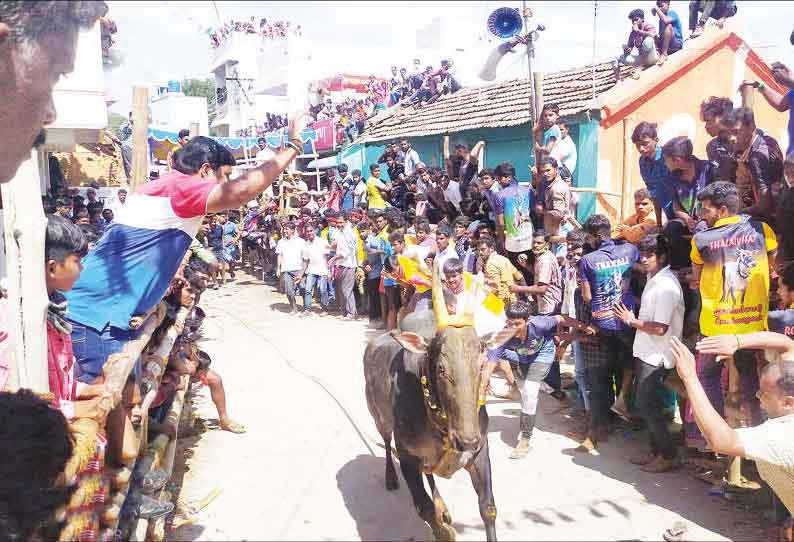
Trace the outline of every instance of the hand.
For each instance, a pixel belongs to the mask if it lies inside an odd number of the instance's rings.
[[[621,301],[618,304],[614,306],[613,310],[615,314],[624,324],[629,325],[634,316],[633,312],[628,309]]]
[[[658,13],[656,7],[652,7],[651,11],[653,15],[658,15]]]
[[[615,226],[614,231],[616,235],[623,235],[628,226],[624,224],[619,224]]]
[[[142,316],[134,316],[130,318],[128,325],[131,330],[136,330],[141,326],[144,321],[144,317]]]
[[[673,337],[671,340],[671,344],[673,356],[676,365],[676,369],[682,381],[697,379],[697,374],[696,370],[695,359],[693,355],[685,345],[677,338]]]
[[[598,330],[591,323],[590,325],[586,325],[582,330],[586,335],[591,336],[595,336],[598,332]]]
[[[298,284],[302,279],[303,278],[303,274],[302,273],[292,278],[292,280],[294,284]]]
[[[743,80],[739,87],[740,91],[743,87],[749,86],[753,87],[757,87],[758,83],[757,81]]]
[[[695,232],[694,231],[698,223],[698,221],[691,217],[688,217],[686,221],[688,227],[691,232]]]
[[[696,343],[696,349],[699,353],[708,354],[725,357],[732,356],[740,346],[740,341],[738,335],[716,335],[718,336],[705,337]]]
[[[288,139],[301,139],[301,133],[306,125],[306,112],[294,112],[289,114],[288,129]]]
[[[632,24],[632,28],[634,31],[638,31],[640,30],[639,23],[637,22],[633,22]]]

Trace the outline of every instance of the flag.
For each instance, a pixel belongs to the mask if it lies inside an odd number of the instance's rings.
[[[432,285],[432,277],[419,269],[419,262],[402,255],[398,255],[398,261],[400,268],[400,280],[414,286],[418,293],[423,293],[429,290]]]

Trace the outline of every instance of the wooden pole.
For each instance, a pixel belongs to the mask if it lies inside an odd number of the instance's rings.
[[[626,196],[630,186],[630,167],[629,163],[630,145],[630,129],[629,131],[630,117],[623,118],[623,143],[622,166],[621,204],[619,211],[619,219],[622,224],[626,214],[626,208],[631,198]]]
[[[11,182],[1,185],[3,203],[4,237],[8,282],[8,309],[10,344],[10,376],[8,386],[12,389],[26,388],[38,393],[49,393],[46,334],[46,312],[48,304],[44,271],[44,247],[47,220],[41,206],[39,156],[37,151],[33,151],[30,158],[21,165]]]
[[[149,119],[148,88],[135,86],[133,90],[133,139],[132,162],[132,179],[129,181],[132,192],[139,186],[147,182],[149,174],[148,165],[148,129]]]

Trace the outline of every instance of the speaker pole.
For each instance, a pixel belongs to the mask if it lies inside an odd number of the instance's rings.
[[[532,64],[532,59],[534,55],[534,51],[533,32],[530,31],[529,20],[532,15],[532,11],[527,5],[527,1],[523,0],[522,7],[522,11],[524,22],[524,28],[527,33],[526,46],[526,50],[528,70],[528,80],[529,98],[528,109],[530,120],[530,140],[532,143],[530,148],[534,148],[534,129],[536,124],[536,120],[534,102],[534,86]]]

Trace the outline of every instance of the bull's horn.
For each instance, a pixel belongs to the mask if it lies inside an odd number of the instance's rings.
[[[433,265],[432,276],[432,298],[437,329],[444,329],[450,324],[450,316],[447,309],[443,294],[438,259],[436,259]]]

